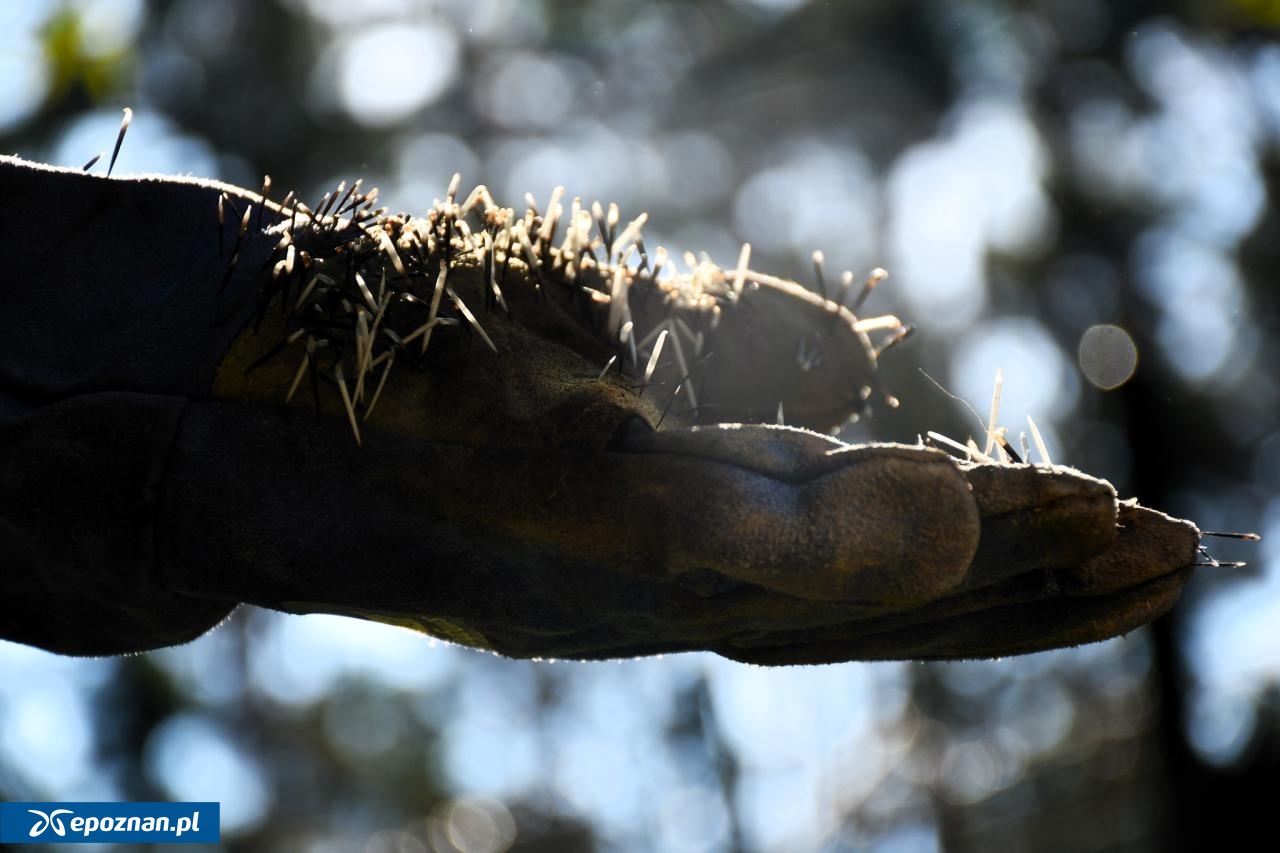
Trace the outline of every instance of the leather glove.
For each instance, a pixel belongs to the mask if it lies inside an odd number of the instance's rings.
[[[555,237],[556,203],[517,222],[483,198],[445,202],[422,221],[374,216],[351,195],[312,212],[269,204],[237,187],[177,179],[107,179],[1,158],[0,232],[6,300],[0,331],[0,636],[68,654],[117,654],[184,642],[213,627],[241,602],[297,613],[332,612],[389,622],[515,657],[600,658],[705,649],[739,660],[768,664],[1002,656],[1100,640],[1137,628],[1169,609],[1196,562],[1200,534],[1193,525],[1117,499],[1111,485],[1064,467],[965,463],[928,446],[850,445],[798,428],[716,422],[766,419],[781,406],[789,420],[825,429],[855,413],[876,390],[871,333],[882,327],[794,284],[701,267],[668,285],[623,261],[614,217],[568,215],[564,242]],[[590,262],[592,232],[606,257]],[[600,371],[611,355],[622,369]]]

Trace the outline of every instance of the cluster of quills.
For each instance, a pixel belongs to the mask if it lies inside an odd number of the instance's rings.
[[[727,270],[687,252],[678,261],[660,247],[650,255],[642,236],[646,213],[624,224],[617,205],[567,203],[563,187],[555,190],[544,209],[528,194],[524,211],[498,205],[483,185],[459,200],[460,177],[455,175],[445,196],[426,215],[413,217],[375,207],[378,190],[342,183],[311,209],[290,193],[278,206],[274,224],[261,221],[271,179],[262,188],[263,203],[241,211],[226,193],[218,201],[219,224],[241,218],[235,245],[219,247],[235,263],[249,229],[278,240],[269,262],[254,328],[278,311],[284,319],[280,340],[248,369],[291,353],[299,360],[285,402],[307,386],[318,401],[324,387],[337,392],[358,443],[361,423],[372,414],[392,369],[423,368],[432,351],[433,334],[442,327],[461,327],[498,352],[480,317],[493,311],[511,314],[507,289],[519,282],[601,343],[600,380],[613,368],[640,392],[665,393],[664,413],[679,398],[682,415],[712,421],[720,414],[704,400],[705,365],[729,354],[709,346],[738,303],[761,288],[782,294],[802,312],[840,320],[862,341],[868,368],[849,392],[851,411],[860,410],[878,386],[873,367],[879,354],[912,331],[892,315],[858,319],[855,312],[887,273],[875,269],[859,291],[847,271],[829,293],[821,252],[813,253],[817,287],[812,289],[750,270],[750,245],[743,246],[735,269]],[[832,330],[814,322],[815,332],[798,337],[790,354],[797,372],[811,371],[822,359],[824,337]],[[483,280],[483,304],[468,304],[452,281],[463,267]],[[779,402],[767,420],[787,418]],[[873,344],[868,334],[885,335]]]

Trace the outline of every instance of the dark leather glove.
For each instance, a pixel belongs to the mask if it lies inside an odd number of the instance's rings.
[[[1139,627],[1172,606],[1196,559],[1199,534],[1194,526],[1117,499],[1110,485],[1065,468],[962,463],[930,447],[850,446],[799,428],[707,423],[721,414],[762,418],[782,401],[789,418],[826,428],[858,408],[874,389],[874,355],[863,320],[801,288],[707,271],[697,285],[720,315],[677,294],[620,291],[606,268],[573,262],[545,241],[499,253],[440,214],[418,233],[402,220],[363,223],[387,237],[351,236],[357,225],[278,210],[239,189],[174,180],[110,180],[0,159],[0,229],[7,309],[0,321],[0,635],[68,654],[113,654],[184,642],[211,628],[241,601],[293,612],[340,613],[386,621],[516,657],[594,658],[708,649],[735,659],[766,664],[1001,656],[1099,640]],[[666,324],[673,342],[650,372],[642,332]],[[619,299],[626,303],[634,337],[619,336]],[[434,336],[425,354],[411,334],[425,324]],[[600,372],[609,353],[622,356],[623,373]],[[770,370],[777,357],[796,360],[791,372]],[[309,303],[298,296],[320,274]]]

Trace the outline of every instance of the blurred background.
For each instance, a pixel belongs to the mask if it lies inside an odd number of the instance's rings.
[[[911,441],[931,428],[963,440],[982,426],[923,376],[920,368],[985,414],[997,366],[1006,377],[1001,421],[1017,433],[1032,414],[1056,460],[1112,480],[1120,492],[1212,530],[1259,530],[1260,545],[1209,541],[1217,558],[1249,560],[1247,569],[1202,569],[1171,616],[1120,641],[1014,659],[946,665],[859,664],[765,671],[702,654],[601,664],[512,662],[359,621],[241,609],[226,625],[187,646],[127,659],[74,660],[0,643],[0,799],[219,800],[225,849],[245,851],[728,851],[1203,850],[1271,829],[1280,781],[1280,465],[1277,277],[1280,273],[1280,4],[1269,0],[941,2],[410,0],[21,0],[0,5],[0,151],[77,168],[112,144],[124,105],[136,113],[115,172],[195,173],[258,188],[264,174],[312,202],[341,178],[364,177],[394,210],[424,210],[457,170],[510,204],[554,188],[652,213],[646,243],[705,252],[725,266],[749,240],[756,268],[812,282],[810,251],[824,249],[829,270],[892,271],[869,305],[918,325],[916,337],[886,357],[881,376],[903,403],[848,428],[845,438]]]

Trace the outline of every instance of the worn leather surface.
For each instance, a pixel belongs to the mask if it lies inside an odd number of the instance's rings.
[[[471,338],[442,336],[440,356],[424,373],[397,374],[357,447],[339,409],[279,401],[295,364],[280,362],[244,381],[244,370],[270,343],[247,330],[274,240],[253,223],[228,274],[239,221],[230,215],[219,233],[215,201],[227,188],[184,181],[105,179],[0,159],[0,256],[5,268],[0,332],[0,636],[70,654],[114,654],[185,642],[213,626],[242,601],[292,612],[334,612],[387,621],[517,657],[610,657],[699,649],[766,664],[998,656],[1098,640],[1133,630],[1171,607],[1196,558],[1195,526],[1117,500],[1110,485],[1065,468],[964,465],[934,449],[888,445],[852,447],[798,428],[662,424],[659,407],[576,352],[530,333],[518,318],[483,317],[499,347],[496,355]],[[231,191],[241,206],[252,194]]]

